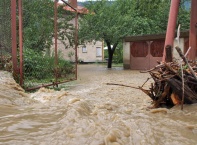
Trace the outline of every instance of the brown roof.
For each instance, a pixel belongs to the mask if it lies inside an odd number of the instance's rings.
[[[161,39],[165,39],[166,35],[165,33],[161,34],[152,34],[144,35],[132,36],[128,36],[123,38],[125,42],[138,41],[149,41],[154,40],[158,39],[156,40]],[[188,38],[189,36],[189,31],[184,31],[180,33],[180,38]],[[177,34],[175,32],[175,38]]]
[[[89,12],[87,8],[81,6],[77,6],[76,10],[77,10],[78,13],[83,14],[87,14]],[[63,9],[68,11],[75,12],[75,10],[68,6],[64,6]]]

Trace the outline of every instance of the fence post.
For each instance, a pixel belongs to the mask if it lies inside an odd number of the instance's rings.
[[[59,0],[55,0],[54,3],[54,34],[55,48],[55,63],[54,61],[55,65],[55,83],[57,83],[57,76],[58,78],[57,74],[58,70],[56,69],[58,69],[57,65],[58,67],[58,63],[57,48],[57,5]]]
[[[23,20],[22,16],[23,18],[22,7],[22,0],[18,0],[18,6],[19,12],[18,10],[19,16],[19,42],[20,56],[20,85],[23,86],[23,81],[24,83],[23,76],[23,34],[22,29],[23,31],[23,25],[22,18]]]
[[[78,72],[77,68],[78,58],[77,52],[78,54],[77,50],[78,44],[78,12],[76,12],[75,23],[75,59],[76,63],[75,64],[75,68],[76,74],[75,72],[75,77],[77,80],[77,70]]]
[[[17,33],[16,28],[17,30],[16,25],[16,0],[10,0],[11,2],[11,35],[12,51],[12,59],[13,69],[13,73],[14,77],[18,72],[17,63],[17,40],[16,36],[17,38]]]

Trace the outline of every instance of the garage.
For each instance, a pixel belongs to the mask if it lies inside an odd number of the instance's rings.
[[[158,34],[156,35],[149,35],[133,36],[125,37],[123,43],[123,61],[124,69],[141,70],[145,70],[153,68],[154,66],[158,64],[157,62],[162,60],[164,46],[165,40],[165,34]],[[189,33],[188,31],[186,32],[181,32],[181,35],[179,40],[179,44],[177,44],[178,42],[175,38],[174,42],[174,46],[179,45],[183,52],[188,48],[188,39]],[[175,59],[179,57],[176,51],[174,49],[173,51],[173,56]]]

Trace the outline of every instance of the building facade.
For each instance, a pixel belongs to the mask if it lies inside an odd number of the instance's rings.
[[[102,62],[104,58],[103,43],[102,41],[98,41],[86,42],[82,45],[78,45],[77,50],[78,51],[75,51],[75,46],[71,46],[65,47],[65,45],[60,41],[57,42],[58,50],[62,55],[63,55],[64,59],[69,60],[73,62],[75,61],[75,53],[77,52],[78,63],[79,62],[83,62],[87,63],[94,62]],[[80,15],[83,15],[88,13],[88,11],[85,7],[77,5],[77,0],[68,0],[68,3],[76,10],[79,15],[78,14],[78,19],[80,19]],[[66,5],[66,6],[63,7],[64,10],[73,12],[74,13],[76,12],[70,7]],[[75,25],[75,18],[68,23],[73,24],[74,27]],[[64,42],[69,45],[69,43],[68,41]],[[62,5],[62,2],[61,4],[58,5]]]

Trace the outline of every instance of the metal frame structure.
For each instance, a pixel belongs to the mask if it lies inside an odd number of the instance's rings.
[[[20,74],[20,84],[22,87],[24,83],[23,70],[23,25],[22,21],[23,17],[22,10],[22,0],[18,0],[18,12],[17,9],[17,0],[11,0],[11,23],[12,27],[11,27],[12,49],[13,74]],[[170,61],[167,58],[166,54],[167,54],[166,50],[167,46],[173,46],[174,37],[174,33],[176,28],[176,22],[179,8],[180,0],[171,0],[171,4],[169,16],[165,42],[163,56],[162,61]],[[191,60],[195,60],[196,56],[197,44],[196,30],[197,24],[197,0],[191,0],[191,8],[190,25],[189,46],[191,46],[191,49],[188,55],[188,59]],[[68,3],[64,0],[61,0],[61,1],[75,11],[76,15],[75,20],[75,62],[76,60],[75,67],[76,72],[75,75],[75,79],[77,79],[77,60],[78,34],[78,13],[77,9],[73,7]],[[58,64],[57,55],[57,11],[58,1],[60,0],[55,0],[54,3],[54,16],[55,24],[54,22],[55,50],[55,57],[56,57],[55,62],[54,62],[56,66]],[[57,85],[65,82],[58,82],[57,79],[57,68],[55,71],[55,82],[54,82],[50,84],[46,84],[30,89],[36,89],[44,86],[48,86]],[[17,57],[17,36],[19,41],[19,47],[20,65],[18,65]],[[19,32],[18,36],[17,35],[17,22],[19,26]],[[17,15],[19,16],[18,19],[18,23],[17,20]],[[69,81],[64,81],[67,82]]]
[[[78,57],[77,54],[78,40],[78,17],[79,13],[78,13],[77,9],[76,9],[64,0],[61,0],[62,2],[70,7],[76,12],[75,21],[75,62],[76,60],[75,66],[76,70],[75,77],[77,79],[78,72],[77,74],[78,71],[77,68]]]
[[[166,34],[166,38],[164,48],[163,56],[162,61],[170,61],[166,58],[169,57],[165,54],[167,54],[167,46],[171,46],[172,49],[174,38],[174,34],[176,27],[176,21],[178,16],[179,6],[181,0],[171,0],[171,5],[169,15],[167,30]],[[191,0],[191,8],[190,25],[189,43],[189,45],[191,48],[191,49],[188,55],[188,59],[190,60],[194,60],[196,59],[197,45],[196,29],[197,25],[197,0]]]
[[[18,12],[17,9],[17,0],[11,0],[11,28],[12,48],[12,57],[13,69],[13,73],[14,75],[18,75],[20,76],[20,80],[19,82],[22,87],[24,86],[23,67],[23,26],[22,19],[23,21],[22,6],[22,0],[18,0]],[[62,2],[70,7],[76,12],[75,23],[75,71],[76,71],[75,75],[75,79],[73,79],[73,80],[77,80],[77,58],[78,36],[78,11],[69,4],[63,0],[61,0]],[[60,0],[54,0],[54,29],[55,49],[55,65],[56,67],[58,63],[57,54],[58,53],[57,48],[57,36],[58,38],[57,29],[57,13],[58,1]],[[53,86],[59,86],[57,85],[63,83],[67,82],[72,81],[72,80],[70,80],[58,82],[57,77],[57,67],[55,69],[55,82],[53,82],[49,84],[43,84],[43,85],[32,88],[28,88],[25,90],[34,90],[42,87]],[[18,65],[17,54],[17,36],[19,40],[19,47],[20,65]],[[18,37],[17,34],[17,22],[19,28]],[[18,16],[18,22],[17,19],[17,14]]]

